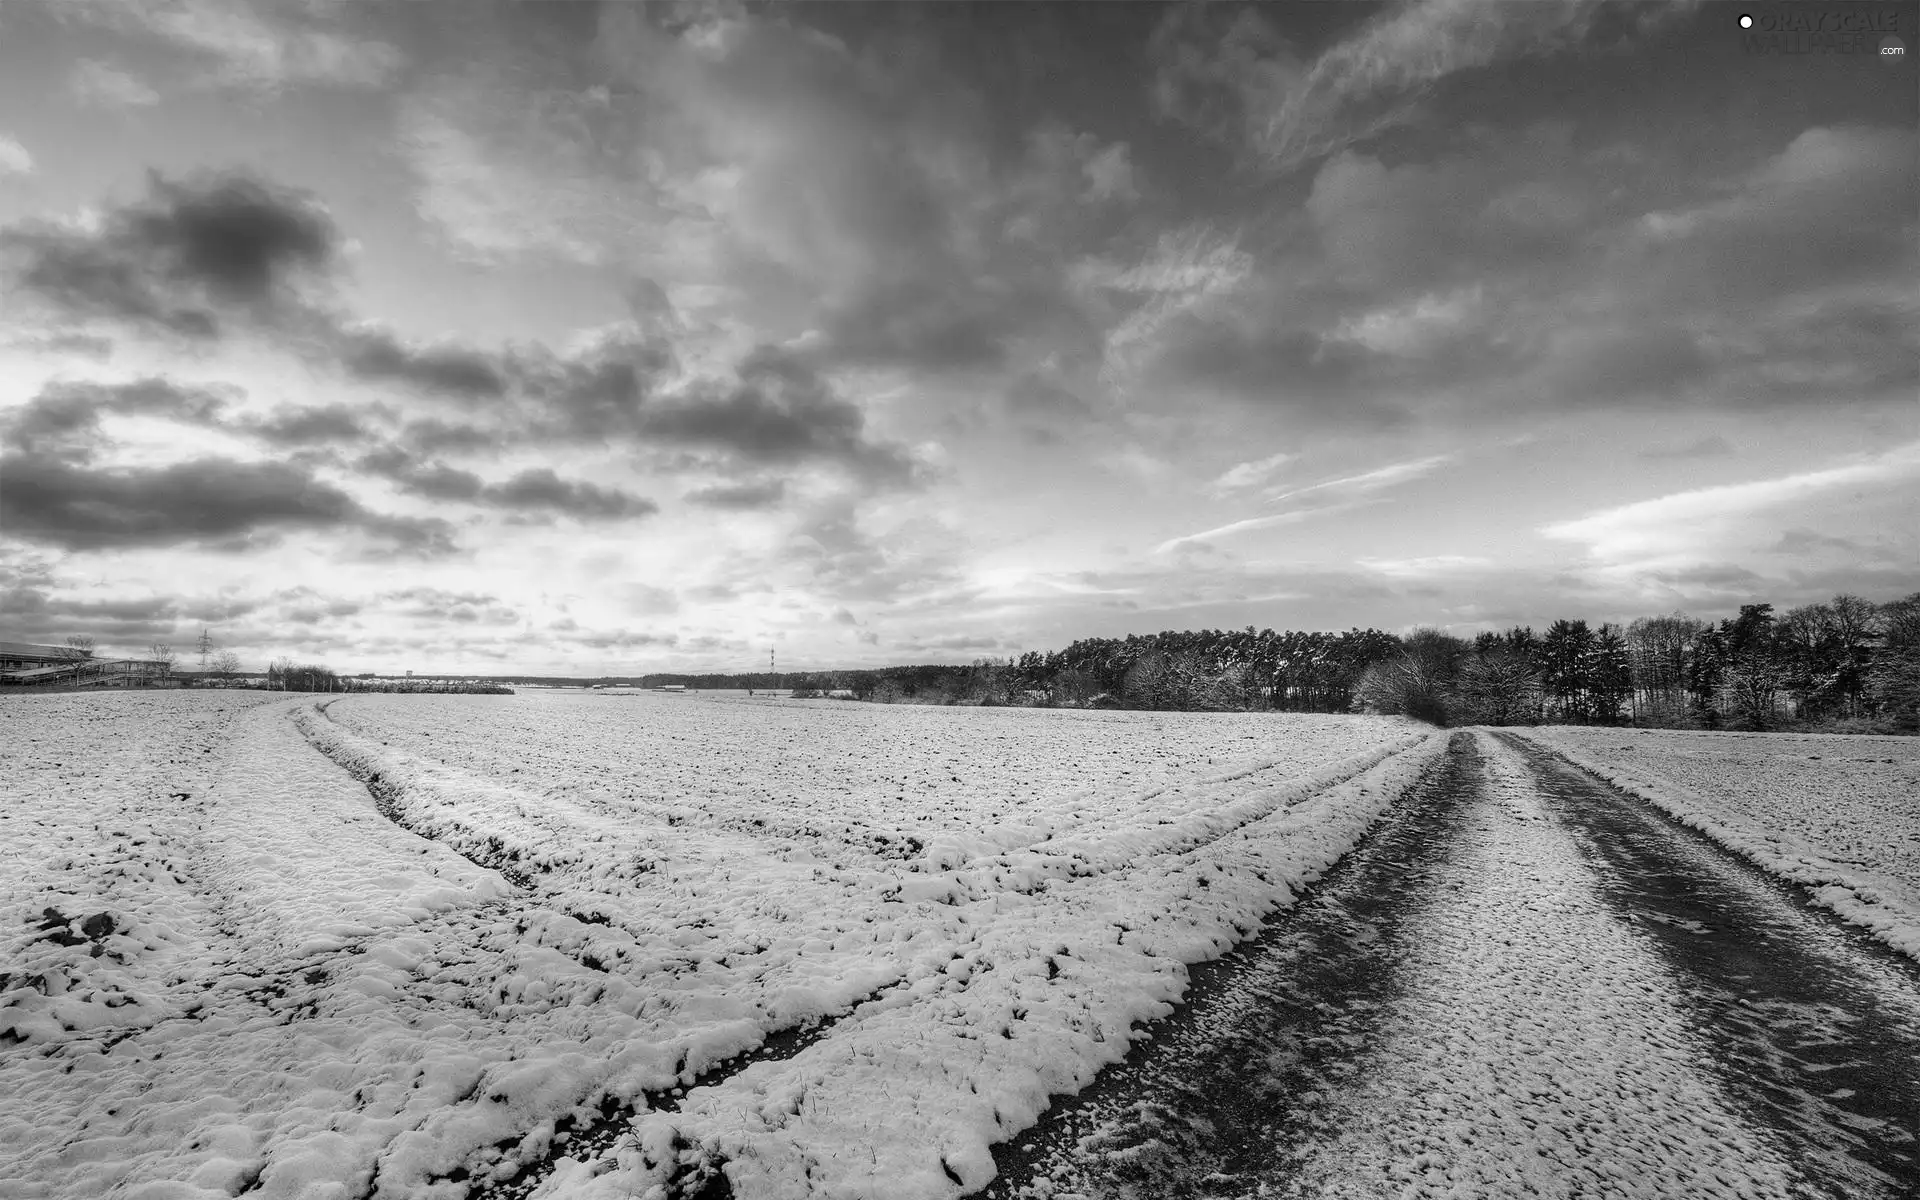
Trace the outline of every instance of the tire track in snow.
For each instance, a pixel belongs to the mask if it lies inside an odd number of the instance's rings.
[[[1568,832],[1554,822],[1525,763],[1499,742],[1479,736],[1476,748],[1486,777],[1460,864],[1407,934],[1407,995],[1384,1025],[1382,1041],[1368,1053],[1370,1078],[1340,1105],[1341,1133],[1304,1156],[1282,1197],[1338,1191],[1357,1196],[1437,1197],[1462,1191],[1476,1195],[1789,1197],[1797,1179],[1780,1145],[1751,1126],[1722,1085],[1661,961],[1600,897],[1597,880]]]
[[[1807,1174],[1810,1194],[1838,1197],[1893,1197],[1920,1189],[1920,966],[1823,908],[1809,907],[1805,893],[1553,753],[1509,733],[1495,735],[1527,760],[1555,817],[1573,831],[1602,879],[1601,894],[1665,961],[1730,1093],[1783,1144]]]
[[[1215,1032],[1210,1041],[1176,1035],[1142,1057],[1131,1098],[1116,1094],[1095,1118],[1038,1141],[991,1196],[1189,1197],[1822,1196],[1783,1142],[1722,1077],[1717,1056],[1658,952],[1601,897],[1602,886],[1572,833],[1557,824],[1524,760],[1484,734],[1456,737],[1454,772],[1354,854],[1321,895],[1371,905],[1362,952],[1341,944],[1332,904],[1281,919],[1288,933],[1186,1022]]]
[[[999,1175],[982,1194],[987,1200],[1065,1196],[1141,1197],[1231,1194],[1232,1182],[1271,1163],[1273,1145],[1314,1137],[1325,1096],[1352,1081],[1354,1048],[1371,1040],[1386,1004],[1402,992],[1394,952],[1397,931],[1421,903],[1419,883],[1448,859],[1469,787],[1469,739],[1455,734],[1448,748],[1366,838],[1252,939],[1218,960],[1193,966],[1188,995],[1177,1013],[1148,1027],[1126,1058],[1077,1095],[1058,1097],[1037,1126],[993,1150]]]

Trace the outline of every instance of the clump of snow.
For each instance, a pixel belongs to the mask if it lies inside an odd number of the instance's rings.
[[[1920,960],[1920,740],[1895,737],[1545,727],[1516,731],[1739,853],[1766,870],[1810,889],[1813,899],[1903,953]]]
[[[0,989],[0,1173],[52,1195],[104,1194],[154,1185],[173,1195],[455,1197],[554,1152],[560,1122],[589,1123],[607,1100],[645,1118],[613,1161],[560,1164],[547,1194],[641,1194],[680,1172],[722,1169],[754,1195],[951,1196],[990,1175],[989,1145],[1031,1124],[1052,1093],[1076,1090],[1184,993],[1187,965],[1219,954],[1334,862],[1445,744],[1401,719],[913,709],[638,696],[615,706],[572,695],[283,697],[176,694],[23,698],[0,706],[10,819]],[[783,1060],[761,1054],[771,1035],[825,1021],[822,1034]]]

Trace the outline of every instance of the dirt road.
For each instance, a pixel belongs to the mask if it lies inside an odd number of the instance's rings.
[[[1449,762],[1304,901],[1255,941],[1197,973],[1191,1004],[1155,1031],[1155,1039],[1000,1154],[994,1197],[1638,1197],[1898,1197],[1920,1193],[1920,970],[1806,905],[1803,897],[1519,737],[1475,731],[1456,736]]]

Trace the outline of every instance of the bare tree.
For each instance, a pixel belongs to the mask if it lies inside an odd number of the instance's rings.
[[[1667,616],[1639,618],[1628,625],[1626,637],[1635,691],[1636,715],[1642,708],[1659,723],[1674,723],[1685,708],[1689,649],[1707,623],[1682,613]]]
[[[230,684],[233,678],[239,673],[241,665],[237,654],[231,650],[220,650],[212,658],[212,671],[225,683]]]
[[[1054,677],[1052,687],[1052,698],[1055,703],[1071,706],[1083,706],[1101,691],[1097,679],[1088,671],[1077,668],[1065,668]]]
[[[95,640],[91,635],[77,634],[68,636],[64,641],[67,646],[79,652],[82,657],[91,658],[94,652]]]
[[[1920,730],[1920,592],[1879,607],[1882,644],[1868,676],[1870,693],[1880,713],[1898,728],[1907,731]]]
[[[158,642],[151,645],[148,650],[148,657],[159,664],[159,677],[164,679],[170,676],[177,658],[176,652],[169,644]]]
[[[1524,654],[1506,649],[1496,648],[1483,655],[1476,655],[1462,666],[1456,687],[1463,718],[1478,724],[1507,725],[1531,723],[1537,717],[1541,685]]]

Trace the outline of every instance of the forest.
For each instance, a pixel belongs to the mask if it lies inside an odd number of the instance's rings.
[[[963,664],[784,673],[656,674],[641,677],[642,687],[678,682],[692,688],[792,688],[796,696],[839,694],[878,702],[1224,711],[1372,712],[1407,715],[1442,725],[1559,723],[1765,730],[1789,728],[1841,732],[1913,732],[1920,729],[1920,593],[1882,604],[1849,595],[1776,613],[1772,604],[1749,604],[1717,622],[1680,613],[1639,618],[1623,625],[1559,618],[1539,632],[1528,626],[1463,638],[1429,627],[1401,635],[1357,627],[1341,633],[1261,629],[1180,631],[1077,640],[1064,648]]]

